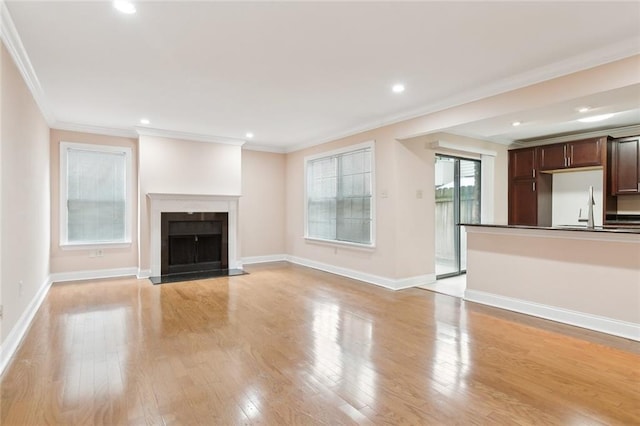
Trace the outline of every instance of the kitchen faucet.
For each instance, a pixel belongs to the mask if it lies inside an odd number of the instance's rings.
[[[593,195],[593,186],[589,186],[588,199],[588,211],[587,228],[592,229],[594,228],[594,214],[593,207],[595,203]]]

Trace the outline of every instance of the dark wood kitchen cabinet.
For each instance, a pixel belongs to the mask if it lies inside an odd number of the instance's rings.
[[[538,169],[538,147],[509,150],[508,189],[508,220],[510,225],[550,226],[551,221],[551,175],[540,175]]]
[[[640,194],[640,136],[615,139],[612,143],[612,160],[610,181],[611,187],[611,192],[613,195],[636,194]]]
[[[538,159],[540,171],[548,171],[575,168],[602,166],[605,153],[607,137],[601,137],[574,141],[563,143],[542,146],[538,147]]]
[[[540,170],[555,170],[565,168],[567,163],[566,156],[566,144],[554,144],[552,145],[540,146],[538,150],[539,154]]]
[[[600,137],[602,138],[589,139],[570,142],[567,143],[568,157],[568,163],[570,168],[574,168],[596,166],[602,166],[606,151],[607,137]]]
[[[509,182],[510,186],[509,191],[509,225],[530,225],[534,226],[538,224],[537,211],[537,193],[535,187],[536,183],[534,179],[517,179]]]
[[[537,171],[536,167],[537,159],[537,151],[535,147],[533,148],[528,148],[513,150],[509,151],[509,156],[510,178],[515,179],[535,179]]]

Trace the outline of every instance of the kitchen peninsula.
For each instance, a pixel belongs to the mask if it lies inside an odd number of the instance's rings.
[[[464,300],[481,303],[578,326],[640,341],[640,228],[628,228],[545,227],[502,225],[464,225],[467,233],[467,286]]]

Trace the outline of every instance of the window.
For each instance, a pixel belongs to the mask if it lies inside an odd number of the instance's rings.
[[[373,189],[373,141],[342,150],[306,158],[306,238],[374,246],[374,231],[373,220],[374,216]]]
[[[131,149],[124,147],[91,145],[62,142],[60,149],[60,242],[61,246],[76,246],[116,244],[127,244],[131,242],[130,222],[131,212],[130,198],[131,192]]]

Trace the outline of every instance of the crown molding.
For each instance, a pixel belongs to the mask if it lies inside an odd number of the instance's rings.
[[[298,144],[293,144],[286,147],[285,151],[289,153],[312,147],[382,127],[395,124],[466,104],[519,89],[539,83],[620,60],[640,54],[640,46],[637,42],[637,38],[630,38],[587,53],[576,55],[566,59],[499,80],[472,90],[456,94],[443,100],[429,104],[414,110],[384,117],[375,120],[325,137]],[[447,130],[443,128],[435,128],[426,133]],[[404,139],[419,135],[403,136]],[[507,141],[500,141],[502,145]]]
[[[215,136],[176,131],[143,127],[135,127],[136,131],[138,135],[143,136],[159,137],[202,142],[222,144],[237,146],[243,146],[246,142],[245,140]]]
[[[256,144],[246,143],[243,147],[244,150],[258,151],[283,154],[287,152],[285,148],[276,146],[260,145]]]
[[[0,1],[0,36],[2,40],[13,59],[21,75],[30,91],[44,118],[50,127],[56,121],[53,113],[47,104],[45,95],[28,55],[23,45],[9,11],[4,1]]]
[[[125,129],[121,129],[105,127],[75,123],[61,122],[55,122],[49,126],[53,129],[69,131],[103,135],[130,138],[136,138],[137,140],[138,134],[134,131]]]
[[[114,128],[75,123],[63,122],[56,122],[49,126],[53,129],[95,134],[118,137],[133,138],[137,139],[140,136],[145,136],[160,137],[193,141],[224,144],[238,146],[243,146],[245,141],[236,139],[174,131],[142,127],[135,127],[135,130],[131,129]],[[272,152],[283,152],[276,150],[279,148],[273,148]],[[272,147],[263,147],[265,151]]]
[[[543,145],[566,142],[582,139],[609,136],[616,138],[640,135],[640,125],[632,125],[630,126],[620,127],[608,129],[601,129],[587,132],[575,133],[552,137],[535,139],[519,140],[513,142],[512,147],[522,147]]]

